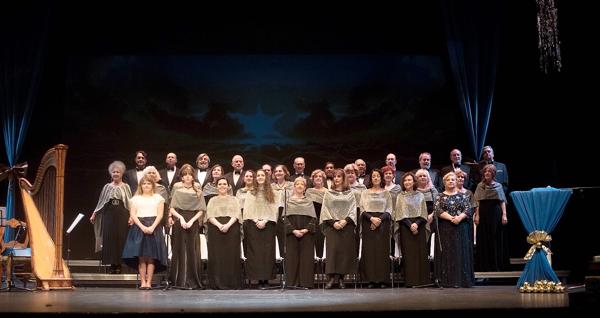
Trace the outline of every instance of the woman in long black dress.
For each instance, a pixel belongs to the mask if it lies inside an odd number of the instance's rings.
[[[102,264],[111,264],[111,274],[117,274],[121,273],[122,255],[123,248],[127,236],[129,215],[129,201],[132,195],[129,185],[122,181],[123,175],[126,169],[124,163],[120,161],[114,161],[109,165],[108,170],[109,174],[112,178],[112,182],[105,184],[103,188],[96,207],[89,220],[94,224],[94,229],[96,242],[95,247],[95,252],[101,252],[101,260]]]
[[[472,216],[471,213],[471,207],[468,196],[459,192],[456,186],[456,173],[450,172],[443,177],[445,187],[445,191],[439,195],[434,206],[434,212],[439,221],[435,247],[435,275],[442,287],[472,287],[474,282],[473,257],[472,251],[473,237],[471,229]]]
[[[306,180],[302,177],[298,177],[293,181],[294,189],[287,201],[284,212],[284,219],[286,239],[285,254],[285,266],[287,282],[290,286],[312,288],[314,284],[314,254],[315,234],[317,226],[317,220],[313,202],[305,196],[306,184]]]
[[[430,274],[427,249],[427,240],[425,226],[427,222],[427,209],[424,196],[421,192],[416,191],[416,183],[414,174],[409,172],[404,174],[401,180],[401,184],[403,191],[398,195],[395,207],[394,220],[399,233],[401,244],[404,266],[405,287],[409,287],[421,285],[425,285],[430,283]]]
[[[334,174],[332,189],[327,191],[324,196],[320,219],[320,225],[325,236],[326,240],[326,255],[327,257],[325,270],[329,278],[325,288],[331,289],[337,281],[341,289],[345,288],[344,279],[345,274],[357,272],[357,243],[355,237],[355,232],[357,221],[356,210],[357,212],[357,205],[354,192],[350,190],[346,182],[344,170],[340,169],[335,169]]]
[[[314,187],[306,189],[306,195],[313,203],[315,210],[318,221],[320,219],[320,215],[324,194],[328,190],[326,186],[326,176],[323,170],[318,169],[311,172],[311,178],[313,186]],[[317,257],[321,258],[323,256],[324,240],[324,236],[322,232],[320,227],[317,227],[315,234],[315,250]]]
[[[276,226],[278,219],[278,209],[281,204],[279,194],[272,189],[269,183],[266,182],[266,174],[262,169],[256,170],[255,184],[250,194],[246,196],[243,211],[243,228],[247,251],[246,252],[246,270],[248,279],[253,280],[257,280],[260,289],[266,289],[268,284],[268,280],[275,278],[275,246]]]
[[[180,175],[181,181],[173,185],[170,205],[169,218],[172,218],[173,223],[172,227],[173,231],[172,238],[172,260],[170,278],[175,287],[186,289],[202,289],[201,275],[202,271],[200,239],[199,235],[203,217],[206,207],[203,194],[200,188],[200,184],[194,181],[195,172],[193,168],[190,164],[184,164],[180,170]]]
[[[230,186],[226,178],[222,177],[217,180],[218,195],[212,198],[208,204],[207,209],[208,230],[207,245],[209,257],[208,260],[208,278],[211,289],[241,289],[241,282],[242,268],[240,258],[240,224],[242,216],[238,199],[228,194]],[[239,189],[237,195],[241,194]],[[248,171],[244,172],[247,176]]]
[[[391,214],[393,207],[391,196],[389,192],[383,189],[383,178],[380,169],[372,169],[370,176],[370,183],[371,187],[361,193],[360,205],[361,215],[360,213],[361,227],[362,251],[360,262],[361,270],[364,274],[364,279],[369,281],[368,289],[378,287],[385,288],[390,279],[390,260],[389,255],[390,249],[391,227]]]
[[[478,204],[478,208],[475,213],[474,222],[477,226],[476,235],[476,239],[475,264],[478,271],[500,271],[507,260],[505,249],[504,227],[507,223],[506,206],[506,197],[501,184],[495,181],[496,169],[493,164],[486,164],[482,170],[483,179],[477,186],[474,197]]]

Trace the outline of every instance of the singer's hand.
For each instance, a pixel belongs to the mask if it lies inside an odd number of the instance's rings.
[[[96,213],[97,212],[93,212],[90,218],[90,221],[93,225],[95,223]]]

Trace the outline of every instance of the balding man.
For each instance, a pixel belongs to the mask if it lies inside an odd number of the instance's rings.
[[[455,172],[459,169],[466,173],[466,178],[464,183],[464,187],[468,189],[472,189],[472,179],[470,178],[471,172],[471,167],[468,165],[463,163],[462,152],[458,149],[454,149],[450,152],[450,156],[451,164],[448,166],[446,166],[441,169],[441,176],[442,180],[445,175],[450,172]]]
[[[296,178],[301,177],[303,177],[307,182],[307,188],[313,187],[312,186],[312,180],[310,179],[310,175],[306,175],[304,171],[306,166],[305,165],[305,159],[302,157],[296,157],[294,160],[293,164],[294,170],[294,174],[290,175],[290,182],[294,182]]]
[[[394,170],[394,178],[393,182],[396,184],[400,184],[401,182],[401,178],[404,173],[405,172],[396,169],[397,159],[396,160],[396,155],[392,153],[389,153],[386,157],[385,164]]]
[[[170,191],[172,187],[172,185],[179,181],[180,181],[177,164],[177,155],[171,152],[166,155],[165,164],[166,162],[166,168],[160,170],[159,172],[161,179],[161,181],[166,188]]]
[[[225,173],[225,177],[229,183],[232,187],[234,197],[236,194],[238,189],[244,187],[243,177],[244,173],[243,166],[244,168],[244,158],[240,155],[234,155],[232,159],[231,164],[233,171],[226,174]]]
[[[370,180],[370,176],[367,172],[366,162],[362,159],[361,160],[360,158],[355,160],[355,165],[357,169],[357,180],[361,185],[362,183],[365,187],[369,188],[371,184]]]

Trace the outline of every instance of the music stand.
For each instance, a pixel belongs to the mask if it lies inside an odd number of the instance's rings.
[[[168,218],[165,225],[163,225],[163,231],[164,231],[167,250],[167,263],[166,274],[163,279],[155,289],[160,289],[164,291],[174,289],[179,289],[171,283],[170,279],[171,269],[171,265],[173,257],[172,246],[172,233],[173,225],[169,225]],[[168,256],[171,251],[171,260]]]
[[[79,213],[75,219],[66,231],[67,243],[67,266],[69,266],[70,260],[70,251],[71,253],[70,244],[70,234],[81,220],[84,216],[84,215],[85,214]]]

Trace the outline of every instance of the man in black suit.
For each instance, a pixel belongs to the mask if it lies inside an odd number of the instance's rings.
[[[419,155],[419,169],[415,169],[411,171],[414,174],[417,170],[422,169],[426,170],[429,172],[431,180],[433,184],[438,191],[444,191],[443,187],[444,188],[441,176],[440,175],[440,171],[436,169],[431,168],[431,161],[432,155],[428,152],[424,152]]]
[[[404,173],[405,172],[396,169],[397,159],[395,154],[393,153],[389,153],[386,157],[385,164],[393,169],[394,173],[394,178],[393,182],[396,184],[400,184],[401,182],[401,178]]]
[[[335,164],[332,162],[328,161],[327,163],[326,161],[323,171],[324,171],[326,176],[326,180],[324,180],[325,184],[324,185],[327,189],[331,189],[333,182],[334,173],[335,169]]]
[[[210,158],[207,153],[202,153],[197,156],[196,163],[197,166],[195,179],[200,183],[202,187],[209,182],[210,178],[210,168],[209,170],[210,162]]]
[[[170,192],[172,187],[176,182],[180,181],[180,177],[178,175],[179,172],[177,166],[177,155],[171,152],[167,154],[165,161],[166,165],[166,169],[161,169],[159,172],[163,186],[165,186]]]
[[[238,189],[244,187],[243,177],[244,173],[243,169],[244,165],[244,158],[240,155],[234,155],[232,159],[231,166],[232,164],[233,171],[226,174],[225,177],[228,181],[232,188],[234,197],[236,194]]]
[[[493,164],[496,169],[496,174],[495,178],[498,183],[502,184],[504,192],[508,195],[508,175],[507,168],[505,164],[494,160],[494,149],[490,146],[485,146],[482,150],[482,154],[483,160],[478,163],[478,169],[474,169],[472,173],[472,178],[476,184],[480,182],[482,177],[481,175],[481,171],[486,164]]]
[[[450,154],[451,165],[446,166],[441,169],[441,176],[442,180],[447,173],[451,172],[455,172],[459,169],[466,173],[466,179],[464,183],[464,188],[471,190],[473,190],[473,182],[471,177],[471,166],[466,164],[462,164],[462,152],[458,149],[453,149]]]
[[[370,178],[370,176],[367,172],[366,162],[362,159],[361,160],[360,158],[355,160],[355,164],[357,168],[357,181],[361,184],[365,185],[368,189],[371,185]]]
[[[147,153],[142,150],[138,150],[135,154],[135,162],[136,166],[134,169],[130,169],[126,171],[124,176],[124,180],[130,187],[132,194],[135,194],[138,186],[139,181],[143,176],[143,171],[146,166],[147,162]]]
[[[310,179],[310,175],[306,175],[304,171],[305,169],[305,159],[302,157],[296,157],[294,160],[293,164],[294,168],[294,172],[295,173],[290,176],[290,181],[294,182],[296,178],[301,177],[305,179],[307,183],[306,187],[308,188],[312,187],[312,180]]]

